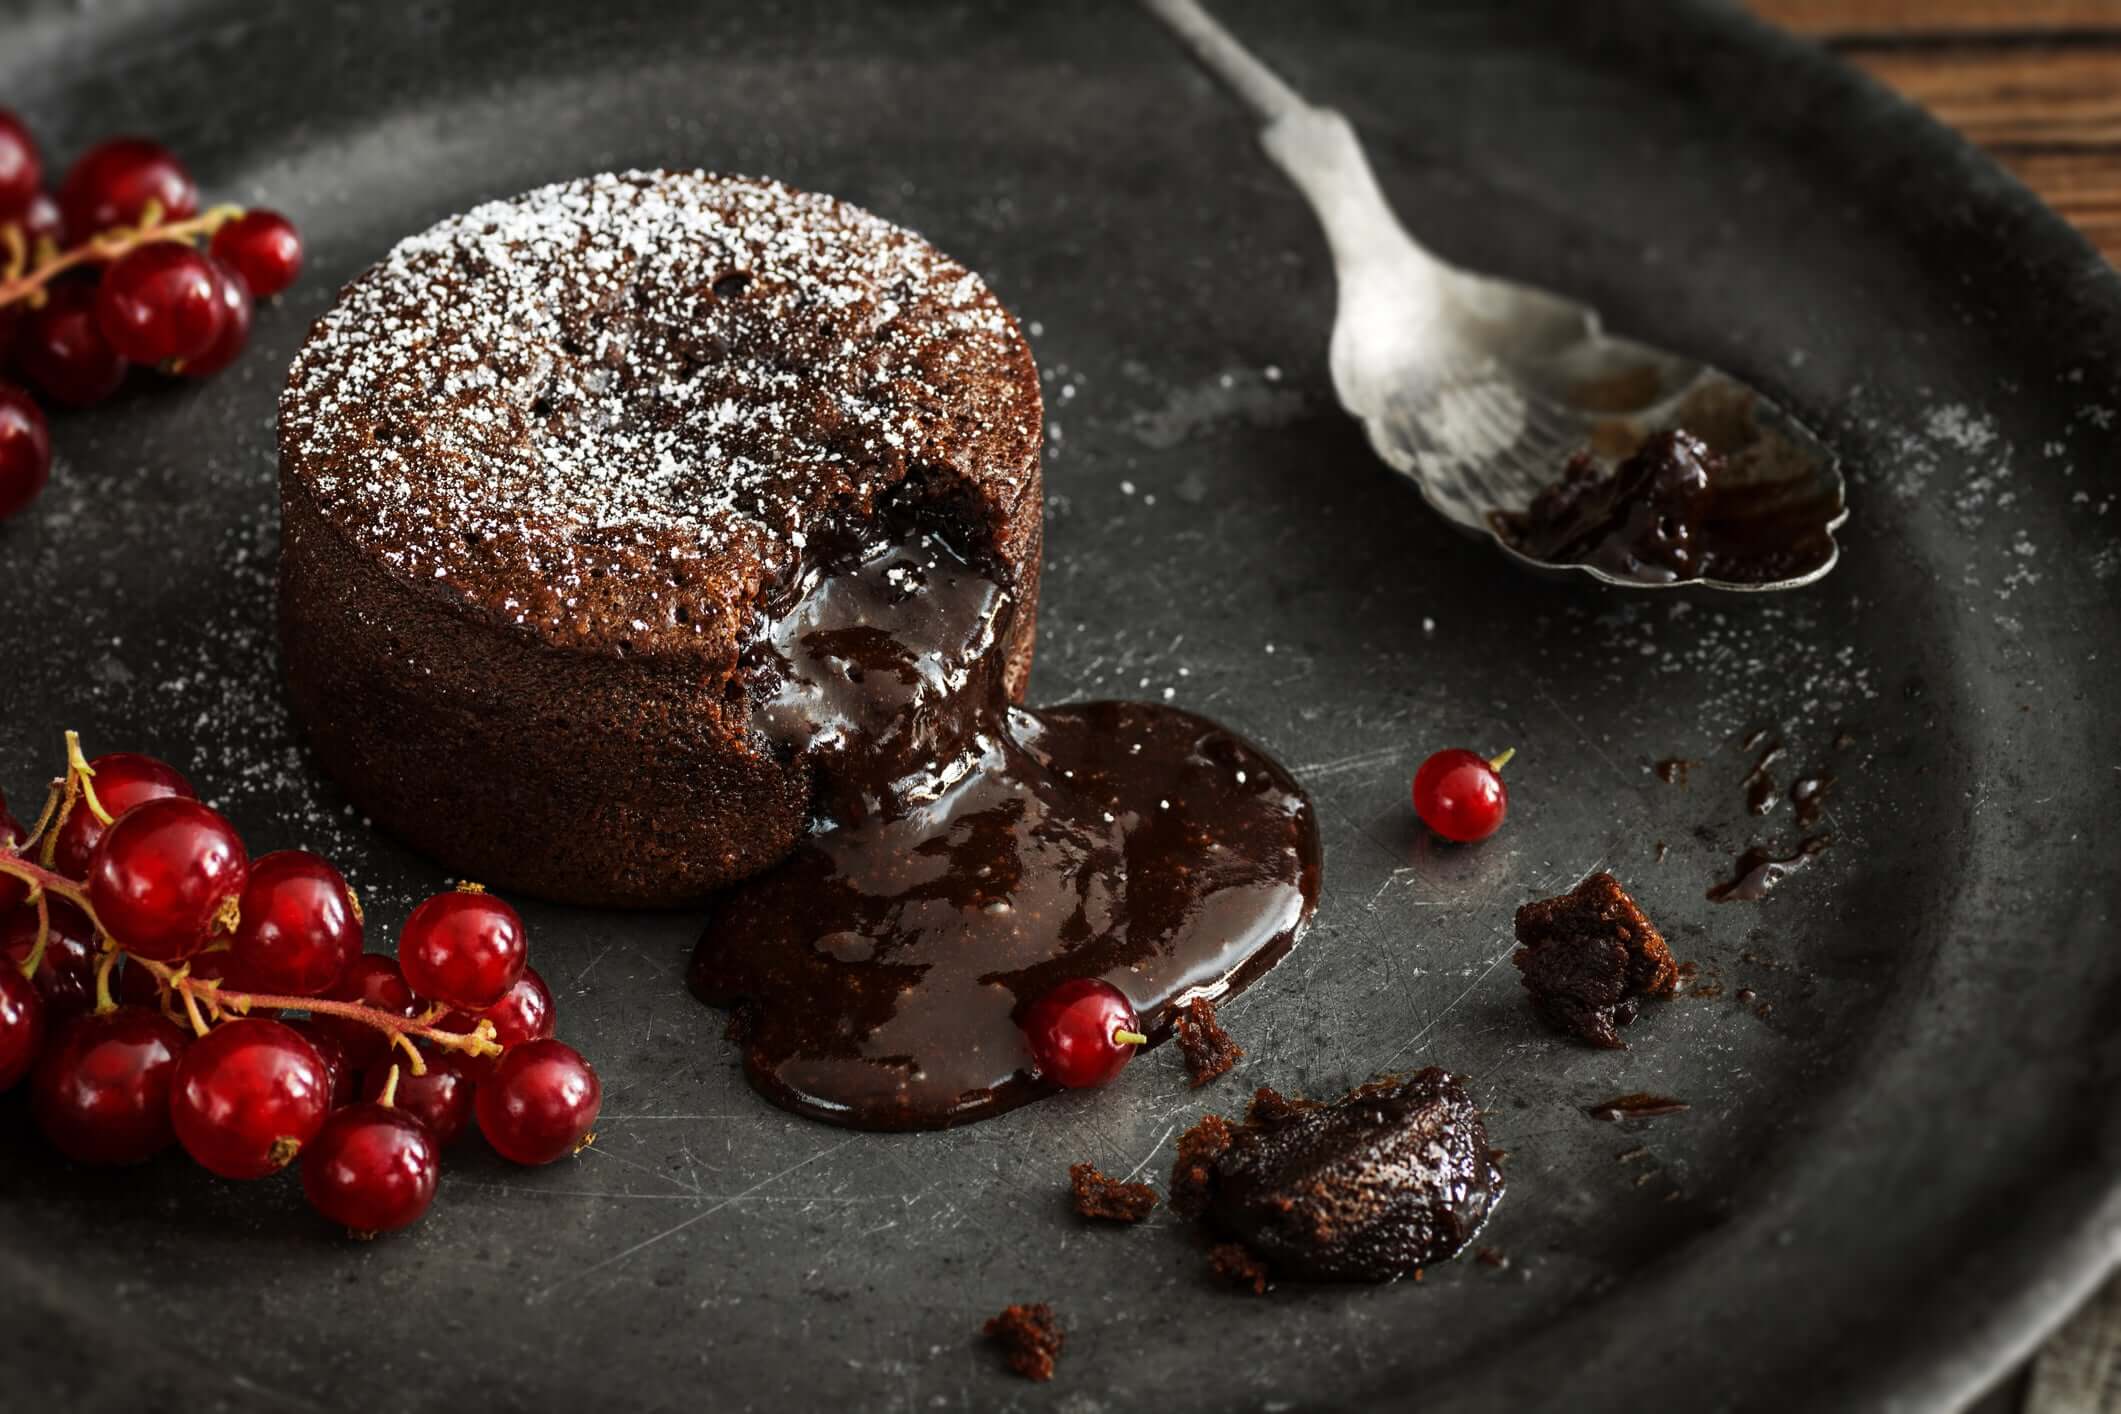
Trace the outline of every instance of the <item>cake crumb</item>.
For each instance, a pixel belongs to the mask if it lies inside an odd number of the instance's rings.
[[[1057,1357],[1063,1348],[1064,1336],[1051,1306],[1041,1303],[1011,1304],[984,1324],[983,1334],[1001,1346],[1010,1368],[1027,1379],[1043,1382],[1052,1380]]]
[[[1076,1163],[1069,1171],[1075,1209],[1082,1217],[1128,1223],[1138,1223],[1147,1217],[1159,1201],[1156,1191],[1148,1184],[1121,1181],[1107,1176],[1090,1163]]]
[[[1173,1018],[1178,1044],[1190,1071],[1192,1087],[1199,1088],[1227,1073],[1244,1054],[1243,1050],[1218,1023],[1214,1006],[1206,998],[1196,997],[1177,1010]]]
[[[1215,1162],[1233,1141],[1229,1122],[1219,1114],[1209,1113],[1179,1137],[1168,1200],[1173,1210],[1187,1216],[1196,1216],[1205,1208]]]
[[[1254,1294],[1264,1294],[1268,1288],[1268,1269],[1241,1243],[1221,1243],[1212,1247],[1209,1252],[1210,1267],[1214,1275],[1235,1286],[1242,1288],[1249,1287]]]
[[[1514,920],[1519,946],[1512,957],[1535,1010],[1554,1027],[1602,1049],[1626,1049],[1617,1029],[1633,1022],[1645,997],[1670,997],[1677,988],[1680,973],[1661,935],[1610,873],[1592,874],[1568,894],[1520,906]]]

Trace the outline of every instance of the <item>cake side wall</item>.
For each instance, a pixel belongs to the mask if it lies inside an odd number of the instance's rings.
[[[681,905],[777,861],[804,827],[811,789],[808,771],[746,748],[748,704],[729,696],[728,678],[703,679],[698,668],[559,651],[477,616],[451,612],[354,548],[320,513],[294,476],[283,474],[280,614],[283,660],[293,704],[323,765],[372,819],[457,874],[508,891],[585,905],[653,907]]]

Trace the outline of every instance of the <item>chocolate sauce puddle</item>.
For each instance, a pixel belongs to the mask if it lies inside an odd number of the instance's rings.
[[[1030,711],[1007,705],[995,652],[1015,607],[1007,591],[931,537],[870,552],[821,576],[754,648],[756,725],[775,748],[809,756],[820,781],[818,826],[781,865],[722,894],[694,954],[689,985],[701,1000],[732,1009],[749,1081],[776,1105],[866,1130],[938,1128],[994,1115],[1049,1091],[1034,1075],[1016,1018],[1021,1008],[1061,981],[1094,975],[1119,986],[1160,1041],[1181,998],[1238,991],[1286,955],[1317,902],[1321,854],[1314,813],[1292,776],[1241,738],[1195,715],[1150,704],[1099,702]]]
[[[1734,876],[1731,880],[1711,887],[1705,895],[1711,902],[1759,901],[1784,880],[1803,869],[1832,843],[1831,835],[1822,834],[1803,839],[1794,854],[1778,858],[1761,847],[1748,848],[1734,864]]]
[[[1577,454],[1523,511],[1495,513],[1493,526],[1515,549],[1546,563],[1591,565],[1621,579],[1644,583],[1672,583],[1706,578],[1731,583],[1769,583],[1806,576],[1830,564],[1835,554],[1831,530],[1843,510],[1838,499],[1829,500],[1792,450],[1756,427],[1749,438],[1720,435],[1706,422],[1696,431],[1668,431],[1651,436],[1607,473],[1589,451]],[[1726,456],[1714,446],[1734,443],[1746,448]]]

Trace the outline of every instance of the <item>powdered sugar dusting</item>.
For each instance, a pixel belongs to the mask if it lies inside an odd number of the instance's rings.
[[[763,180],[692,173],[626,173],[563,183],[476,208],[402,242],[321,320],[293,370],[282,404],[282,458],[328,517],[410,579],[449,581],[506,618],[548,629],[638,634],[686,624],[687,561],[734,555],[777,574],[820,522],[868,509],[913,467],[942,465],[987,477],[1036,464],[1040,411],[1023,340],[983,281],[914,235],[846,203]],[[613,604],[591,582],[610,575],[645,589]]]

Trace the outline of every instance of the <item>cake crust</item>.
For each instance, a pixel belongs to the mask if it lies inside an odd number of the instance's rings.
[[[544,897],[601,905],[678,905],[772,864],[805,828],[812,790],[808,762],[777,751],[755,731],[743,654],[819,563],[896,525],[940,526],[1008,586],[1018,605],[1002,654],[1011,691],[1020,695],[1032,648],[1040,547],[1042,414],[1036,368],[1018,328],[978,277],[916,236],[846,203],[757,179],[662,171],[586,178],[473,209],[405,242],[347,288],[298,356],[281,402],[281,629],[291,697],[323,762],[367,813],[461,874]]]

